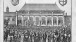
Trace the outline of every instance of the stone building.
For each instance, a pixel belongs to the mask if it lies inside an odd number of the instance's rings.
[[[65,11],[62,10],[57,5],[56,3],[55,4],[27,4],[27,3],[19,11],[16,11],[16,12],[9,12],[9,7],[6,8],[6,12],[4,12],[4,20],[9,20],[8,25],[15,25],[18,26],[18,28],[25,28],[26,29],[27,28],[31,29],[32,28],[34,30],[34,27],[36,29],[42,30],[42,27],[43,29],[48,29],[49,30],[51,28],[51,29],[60,28],[64,27],[66,25],[67,26],[68,24],[71,24],[71,16],[69,16],[65,13]],[[48,28],[50,28],[48,29]]]

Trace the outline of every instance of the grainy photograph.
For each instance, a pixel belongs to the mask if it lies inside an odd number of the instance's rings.
[[[72,0],[3,0],[3,42],[72,42],[72,33],[70,32],[72,32],[71,28],[72,30]]]

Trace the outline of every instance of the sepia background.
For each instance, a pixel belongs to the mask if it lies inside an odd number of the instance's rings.
[[[11,0],[4,0],[5,4],[4,5],[4,10],[3,7],[3,0],[0,0],[0,42],[3,42],[3,9],[5,12],[5,9],[8,5],[10,7],[10,11],[14,11],[13,12],[17,10],[21,9],[22,6],[26,3],[55,3],[56,2],[59,7],[63,10],[65,10],[65,12],[68,12],[68,15],[71,15],[71,6],[70,8],[71,4],[71,0],[68,0],[68,3],[64,6],[62,7],[58,2],[58,0],[21,0],[19,4],[20,5],[14,6],[12,5],[10,1]],[[76,0],[72,0],[72,42],[75,42],[76,40]]]

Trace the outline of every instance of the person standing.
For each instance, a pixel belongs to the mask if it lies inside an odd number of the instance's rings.
[[[36,35],[34,37],[34,42],[39,42],[39,37],[37,32]]]
[[[4,40],[7,41],[8,36],[8,32],[6,31],[4,31]]]
[[[21,36],[20,41],[21,42],[25,41],[24,40],[24,34],[22,30],[20,33]]]
[[[31,40],[33,39],[33,35],[34,34],[30,33],[30,42],[34,42]]]
[[[67,33],[67,41],[70,42],[71,42],[71,30],[68,30]]]
[[[59,33],[57,38],[57,42],[61,42],[60,33]]]
[[[48,42],[52,42],[52,34],[51,34],[49,35],[48,36]]]
[[[46,42],[47,35],[46,32],[43,34],[43,42]]]
[[[29,33],[28,29],[26,33],[24,33],[24,42],[30,42],[29,36],[30,38],[30,31]]]

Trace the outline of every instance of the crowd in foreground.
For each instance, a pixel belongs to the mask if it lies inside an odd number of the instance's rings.
[[[4,42],[71,42],[71,29],[69,28],[65,28],[52,30],[45,32],[47,31],[44,32],[40,32],[42,31],[34,32],[33,30],[33,32],[29,30],[21,30],[23,31],[19,30],[8,29],[10,28],[6,29],[4,29]],[[49,33],[48,34],[48,32],[49,32]]]

